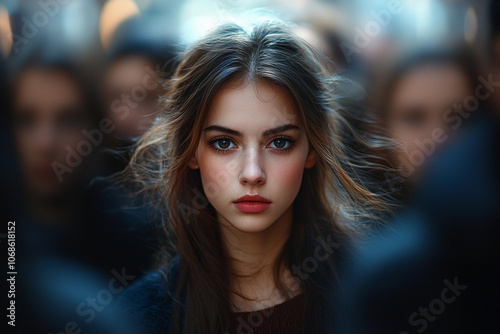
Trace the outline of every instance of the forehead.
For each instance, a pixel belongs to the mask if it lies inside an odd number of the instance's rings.
[[[263,127],[269,128],[275,126],[290,123],[298,125],[298,116],[295,104],[293,98],[283,89],[277,85],[263,80],[238,83],[233,82],[229,82],[223,85],[217,92],[210,106],[206,120],[204,125],[209,125],[218,123],[243,131]]]
[[[416,68],[406,74],[401,80],[395,91],[393,102],[398,103],[441,103],[445,105],[459,101],[466,97],[471,89],[467,76],[459,67],[453,64],[428,64]]]
[[[154,69],[154,62],[145,56],[135,55],[120,57],[114,61],[108,66],[104,80],[106,85],[119,85],[117,86],[136,85],[142,82],[147,73],[148,67]]]
[[[14,95],[14,101],[18,104],[55,104],[72,102],[81,98],[77,85],[69,75],[60,70],[56,70],[40,68],[30,68],[23,71],[20,75],[15,86]]]

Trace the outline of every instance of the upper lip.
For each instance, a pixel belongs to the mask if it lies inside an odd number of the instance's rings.
[[[271,203],[271,201],[257,194],[253,194],[253,195],[248,194],[241,197],[234,201],[234,203],[241,202],[256,202]]]

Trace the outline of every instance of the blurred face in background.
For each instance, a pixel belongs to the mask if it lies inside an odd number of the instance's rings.
[[[133,138],[141,136],[150,128],[154,121],[155,117],[155,109],[157,100],[160,94],[160,86],[157,75],[155,72],[156,66],[152,60],[142,56],[127,56],[118,59],[111,63],[108,68],[104,80],[104,100],[107,117],[110,118],[115,128],[113,134],[116,136]]]
[[[68,148],[75,150],[79,142],[86,139],[81,132],[86,128],[90,128],[91,124],[90,116],[84,106],[86,102],[75,80],[69,75],[61,70],[38,68],[29,68],[22,71],[17,78],[13,93],[13,126],[16,146],[28,192],[31,196],[44,197],[50,197],[58,195],[74,181],[76,174],[74,170],[61,175],[62,180],[58,179],[52,163],[57,162],[67,167]]]
[[[453,64],[429,64],[417,67],[404,74],[395,86],[388,105],[386,123],[390,136],[403,144],[406,148],[406,152],[398,151],[396,158],[395,166],[405,165],[405,176],[415,177],[423,164],[434,151],[440,143],[444,142],[450,133],[455,122],[450,121],[450,117],[459,115],[451,111],[455,103],[463,104],[466,97],[473,93],[471,85],[464,72],[457,66]]]

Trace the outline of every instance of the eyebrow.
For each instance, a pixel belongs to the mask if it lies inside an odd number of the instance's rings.
[[[263,134],[264,137],[268,136],[288,130],[297,130],[301,129],[297,126],[293,124],[286,124],[264,131]],[[211,125],[202,130],[204,131],[202,132],[214,131],[218,131],[230,134],[241,137],[242,136],[240,132],[235,130],[218,125]]]

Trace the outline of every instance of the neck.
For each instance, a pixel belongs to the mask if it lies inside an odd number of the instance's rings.
[[[250,311],[272,306],[287,299],[276,287],[275,274],[278,259],[283,251],[291,232],[293,217],[293,211],[291,206],[273,225],[264,231],[251,233],[239,231],[230,224],[221,224],[221,233],[225,248],[230,260],[229,264],[230,272],[230,283],[233,293],[231,297],[237,311]],[[294,281],[286,280],[283,285],[287,288],[289,294],[295,295],[300,292]],[[279,269],[280,277],[289,277],[289,270],[281,265]]]

